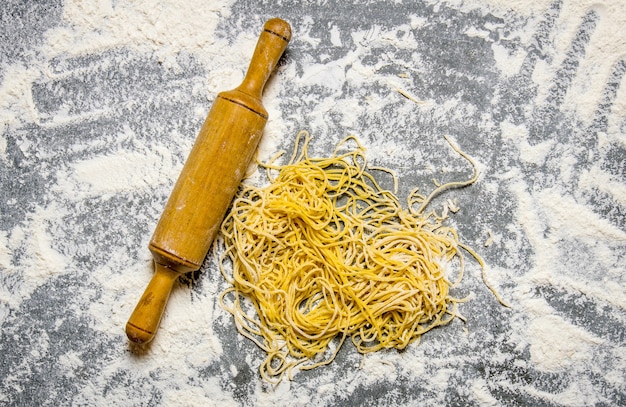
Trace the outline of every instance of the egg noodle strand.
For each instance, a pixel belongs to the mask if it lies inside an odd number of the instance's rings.
[[[290,378],[293,368],[308,369],[330,363],[348,336],[361,354],[388,348],[404,349],[434,327],[446,324],[458,316],[456,303],[464,301],[450,296],[449,289],[461,280],[464,266],[461,248],[479,260],[477,254],[460,244],[455,230],[442,224],[446,215],[423,212],[431,200],[445,190],[472,184],[477,178],[476,163],[447,139],[451,146],[474,167],[474,176],[467,181],[439,185],[428,197],[421,196],[416,189],[408,196],[408,209],[403,209],[394,193],[382,188],[366,166],[365,149],[354,136],[344,138],[329,158],[310,158],[308,151],[310,135],[303,131],[298,134],[292,156],[286,165],[275,164],[281,153],[264,164],[270,184],[262,188],[243,184],[221,228],[225,248],[219,262],[222,275],[232,285],[219,296],[221,305],[233,315],[238,331],[268,354],[260,369],[261,376],[268,382],[279,382],[286,372]],[[459,274],[453,283],[447,279],[445,266],[454,259],[459,259]],[[393,176],[395,186],[398,180],[391,170],[381,169]]]

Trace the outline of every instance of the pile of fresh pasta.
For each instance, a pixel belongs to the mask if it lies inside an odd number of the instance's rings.
[[[234,315],[237,329],[268,354],[259,370],[266,381],[277,382],[294,368],[309,369],[331,362],[346,338],[350,338],[359,352],[366,353],[385,348],[403,349],[430,329],[447,323],[457,316],[456,305],[460,300],[450,295],[450,288],[462,278],[464,249],[481,261],[470,249],[460,243],[454,229],[443,225],[445,214],[424,211],[433,197],[448,188],[469,185],[477,180],[476,164],[448,140],[453,148],[474,166],[474,176],[467,181],[441,185],[426,198],[415,190],[409,195],[407,209],[403,208],[395,194],[380,187],[372,171],[391,171],[368,168],[363,146],[353,136],[344,139],[329,158],[310,158],[308,151],[310,136],[305,132],[300,132],[290,161],[284,165],[275,165],[277,157],[264,165],[270,182],[265,188],[243,184],[222,226],[224,250],[220,263],[222,273],[231,285],[219,297],[223,307]],[[458,260],[458,274],[453,283],[446,277],[446,265],[454,259]]]

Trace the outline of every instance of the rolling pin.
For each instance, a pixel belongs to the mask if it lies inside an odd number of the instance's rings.
[[[174,284],[179,276],[200,268],[259,143],[268,115],[261,101],[263,88],[291,38],[291,27],[287,22],[276,18],[266,22],[260,35],[246,75],[241,84],[235,89],[218,94],[201,129],[169,198],[148,247],[154,258],[155,272],[144,293],[126,324],[126,333],[131,342],[143,344],[152,340],[159,326],[161,318]]]

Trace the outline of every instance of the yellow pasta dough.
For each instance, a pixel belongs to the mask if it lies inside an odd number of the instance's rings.
[[[445,217],[434,212],[424,212],[431,199],[447,188],[467,185],[476,181],[477,173],[468,181],[438,186],[428,198],[414,191],[409,195],[407,208],[403,209],[394,193],[380,187],[366,161],[365,150],[354,136],[344,139],[329,158],[311,158],[308,153],[309,135],[301,131],[291,160],[285,165],[265,164],[271,182],[266,187],[260,188],[244,184],[222,226],[225,249],[220,265],[225,278],[232,284],[220,297],[223,306],[234,315],[238,330],[267,353],[267,359],[259,370],[267,381],[278,381],[296,365],[303,370],[331,362],[346,338],[350,337],[359,352],[366,353],[385,348],[403,349],[433,327],[449,323],[456,315],[457,299],[450,296],[449,289],[453,285],[446,276],[446,264],[456,258],[460,264],[460,280],[463,268],[462,249],[468,249],[459,243],[455,230],[442,224]],[[450,143],[453,147],[476,168],[474,162]]]

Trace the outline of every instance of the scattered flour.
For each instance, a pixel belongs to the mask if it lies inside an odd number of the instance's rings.
[[[217,41],[213,33],[221,17],[229,17],[231,1],[211,2],[183,2],[175,0],[162,1],[152,0],[131,1],[67,0],[64,4],[63,17],[67,24],[48,33],[48,41],[50,52],[82,54],[101,51],[125,45],[135,47],[141,52],[155,52],[167,66],[176,67],[175,56],[182,51],[188,51],[200,58],[204,58],[203,63],[212,63]],[[219,54],[222,58],[234,52]]]
[[[557,314],[551,305],[534,294],[536,287],[549,286],[584,295],[624,311],[626,304],[624,268],[614,249],[626,242],[626,233],[559,186],[534,190],[518,167],[494,171],[496,180],[484,188],[496,190],[502,182],[515,200],[515,221],[510,230],[494,231],[494,246],[514,252],[518,243],[506,235],[526,239],[532,252],[528,270],[508,273],[514,286],[504,293],[514,300],[509,339],[520,349],[528,347],[533,368],[544,372],[584,371],[606,341]],[[229,41],[213,35],[221,18],[229,17],[233,2],[169,1],[64,1],[63,25],[47,31],[41,57],[26,68],[18,63],[1,67],[6,72],[0,87],[0,122],[13,127],[28,123],[41,124],[32,99],[32,83],[49,73],[48,61],[61,55],[85,55],[123,46],[134,48],[138,53],[155,54],[167,69],[180,69],[175,59],[182,50],[212,68],[207,76],[206,92],[214,93],[237,85],[243,76],[242,61],[247,61],[256,40],[256,27],[248,27]],[[73,401],[77,404],[106,404],[112,400],[127,401],[128,394],[120,387],[103,396],[101,390],[118,369],[132,369],[147,377],[167,365],[169,386],[163,390],[163,405],[238,405],[231,392],[224,390],[217,377],[190,384],[188,379],[224,353],[212,326],[222,312],[211,295],[192,296],[182,288],[174,291],[160,330],[147,357],[131,357],[129,353],[116,356]],[[317,86],[325,89],[324,98],[316,98],[310,124],[323,135],[329,113],[337,113],[346,129],[354,126],[362,115],[377,115],[394,96],[369,95],[365,105],[360,95],[338,97],[346,81],[355,87],[376,82],[392,91],[403,87],[402,76],[377,74],[381,66],[364,64],[362,60],[373,46],[412,51],[416,44],[409,31],[429,23],[424,19],[409,16],[406,24],[391,28],[378,26],[350,33],[355,47],[338,59],[302,60],[303,73],[299,74],[293,63],[280,68],[283,79],[270,82],[266,90],[266,106],[271,118],[258,153],[262,161],[275,152],[290,128],[287,119],[281,119],[279,97],[287,81],[294,89]],[[564,111],[570,111],[589,124],[603,96],[604,87],[613,67],[626,56],[626,38],[620,28],[626,21],[626,9],[620,1],[566,0],[555,24],[560,28],[551,40],[556,53],[549,62],[538,61],[533,74],[542,102],[585,14],[597,15],[597,27],[564,101]],[[55,193],[70,201],[148,189],[170,181],[181,165],[163,144],[132,147],[77,161],[60,168]],[[12,287],[0,286],[0,321],[45,282],[72,267],[72,259],[54,250],[48,224],[62,221],[66,211],[55,200],[31,213],[26,221],[9,231],[0,231],[0,271],[21,277]],[[431,387],[445,391],[454,375],[453,363],[463,364],[462,355],[433,361],[441,369],[434,375],[424,369],[426,357],[418,346],[399,354],[378,354],[354,361],[358,384],[347,377],[332,377],[332,371],[324,370],[313,389],[299,389],[287,381],[269,391],[257,383],[255,403],[260,406],[306,405],[325,396],[403,377],[407,373],[430,380]],[[93,327],[104,335],[116,333],[123,342],[122,327],[152,272],[148,250],[132,265],[119,260],[125,253],[112,253],[111,260],[90,275],[102,288],[103,298],[82,311],[100,322]],[[603,401],[603,395],[583,377],[557,394],[519,383],[497,382],[501,387],[562,405],[589,405]],[[504,144],[512,149],[522,163],[542,166],[558,142],[550,140],[531,145],[525,124],[497,123]],[[453,0],[446,4],[466,11],[479,9],[503,16],[513,12],[536,20],[553,1]],[[593,164],[577,180],[581,191],[601,190],[625,206],[625,183]],[[607,272],[607,279],[584,277],[562,264],[570,256],[557,248],[561,242],[592,248],[598,255],[590,266]],[[497,67],[503,78],[515,77],[528,54],[495,43],[491,45]],[[420,162],[420,152],[406,150],[389,138],[381,138],[368,145],[373,157],[394,157],[395,162]],[[608,350],[617,362],[604,376],[611,383],[624,389],[623,370],[626,366],[623,346]],[[478,377],[472,381],[470,398],[483,405],[499,405],[486,380]],[[312,33],[316,20],[310,16],[294,29],[299,42],[315,48],[322,42]],[[426,101],[420,109],[446,120],[464,104],[453,98],[442,106]],[[70,350],[59,358],[59,365],[69,378],[82,363],[81,356]],[[490,33],[503,31],[501,26],[470,27],[465,35],[489,41]],[[613,117],[624,117],[626,112],[626,86],[621,86],[613,105]],[[624,144],[619,121],[612,118],[606,139]],[[337,25],[329,27],[331,47],[343,47],[345,35]],[[565,181],[571,180],[571,156],[566,156],[559,171]],[[38,147],[25,142],[19,146],[25,156],[36,156]],[[0,162],[7,162],[7,139],[0,135]],[[527,44],[531,42],[527,30],[507,34]],[[46,352],[49,346],[43,336],[32,352]],[[503,267],[493,267],[491,278],[507,275]],[[411,75],[419,73],[419,66],[405,70]],[[415,105],[406,104],[407,115]],[[227,369],[235,377],[237,368]]]
[[[548,140],[532,145],[528,141],[528,131],[525,125],[516,125],[504,120],[500,125],[502,137],[506,141],[516,145],[519,150],[519,159],[524,162],[541,166],[545,161],[547,156],[553,149],[555,145],[555,140]]]
[[[591,363],[593,353],[590,348],[595,345],[601,345],[602,341],[580,328],[576,327],[556,315],[546,315],[532,319],[529,327],[529,331],[531,360],[538,369],[555,372],[569,368],[575,363]]]
[[[486,381],[482,379],[477,379],[472,385],[472,391],[475,398],[480,404],[482,406],[491,406],[495,407],[500,405],[500,403],[497,399],[492,396],[488,389]]]
[[[70,169],[70,174],[59,173],[58,178],[65,181],[75,189],[75,198],[82,199],[91,196],[105,196],[126,191],[150,189],[162,183],[171,183],[173,175],[178,173],[182,167],[181,163],[174,164],[172,154],[165,145],[155,145],[142,151],[130,151],[124,150],[75,162]],[[69,186],[60,184],[60,188],[66,188]]]
[[[56,275],[66,272],[68,264],[72,261],[54,249],[52,243],[52,237],[47,229],[49,220],[54,219],[65,213],[65,209],[57,206],[53,205],[45,208],[38,207],[30,216],[26,224],[16,227],[7,235],[0,242],[4,248],[0,250],[0,266],[4,271],[5,276],[11,275],[22,283],[14,285],[9,289],[4,286],[0,286],[0,301],[12,307],[18,306],[23,299],[29,297],[35,289]],[[12,256],[13,253],[20,253],[21,257]]]

